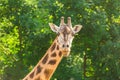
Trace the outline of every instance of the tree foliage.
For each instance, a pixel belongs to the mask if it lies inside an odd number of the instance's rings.
[[[50,31],[48,24],[50,22],[52,22],[58,25],[59,25],[59,20],[62,15],[66,18],[71,15],[73,26],[76,24],[82,24],[83,26],[82,30],[76,35],[74,40],[73,42],[71,55],[67,58],[64,58],[57,69],[53,76],[51,80],[119,80],[120,78],[120,5],[119,0],[65,0],[29,0],[0,0],[0,80],[19,80],[23,78],[37,63],[39,60],[44,54],[54,39],[56,35]]]

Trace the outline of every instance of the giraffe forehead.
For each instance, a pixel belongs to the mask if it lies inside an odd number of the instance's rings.
[[[60,32],[63,34],[68,34],[72,32],[72,28],[71,30],[70,27],[66,26],[61,26],[60,28]]]

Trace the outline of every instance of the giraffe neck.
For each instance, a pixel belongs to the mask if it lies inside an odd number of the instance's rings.
[[[50,80],[50,79],[57,67],[61,60],[63,56],[62,52],[59,50],[59,45],[57,41],[57,38],[56,38],[51,46],[47,51],[40,61],[38,63],[34,68],[23,80]]]

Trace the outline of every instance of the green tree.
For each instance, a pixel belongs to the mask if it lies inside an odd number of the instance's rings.
[[[119,17],[120,11],[120,5],[119,0],[114,1],[112,0],[106,0],[102,1],[98,0],[79,0],[71,1],[73,0],[65,1],[64,0],[58,1],[60,0],[54,1],[52,0],[50,4],[49,2],[49,7],[52,7],[49,9],[51,16],[52,14],[54,21],[52,22],[59,23],[55,21],[59,20],[57,19],[64,15],[66,17],[71,16],[74,24],[78,23],[83,25],[83,29],[79,33],[73,44],[72,52],[71,56],[72,55],[66,62],[64,59],[63,63],[72,63],[67,65],[66,64],[62,64],[64,65],[58,69],[60,69],[60,71],[56,72],[55,76],[63,80],[68,80],[70,76],[71,77],[72,77],[76,80],[82,79],[99,80],[116,80],[120,79],[119,73],[120,69],[119,70],[120,66],[119,56],[120,58],[119,52],[120,44],[119,40],[120,38],[119,34],[120,36],[120,15]],[[78,61],[79,62],[74,61],[74,59],[76,59],[75,55],[80,55],[80,58],[83,58],[84,62]],[[79,68],[79,67],[77,69],[74,73],[73,70],[69,67],[68,66],[74,65],[74,66],[73,68],[75,68],[75,66],[77,66],[81,66],[82,63],[83,66]],[[67,75],[61,75],[64,73],[69,74]],[[75,65],[73,64],[76,64],[75,63],[79,65]],[[80,71],[79,72],[79,73],[76,72]],[[83,74],[83,75],[80,74],[84,73]],[[82,73],[81,71],[82,69]]]
[[[45,42],[43,43],[42,43],[45,39],[44,40],[42,39],[46,37],[44,36],[48,36],[50,32],[48,32],[48,22],[50,22],[51,18],[48,14],[48,13],[47,9],[44,9],[39,6],[38,5],[38,1],[28,0],[1,0],[0,3],[0,25],[0,47],[0,69],[1,67],[0,74],[1,75],[0,79],[7,80],[17,80],[24,77],[31,69],[29,67],[36,64],[39,58],[38,56],[45,53],[39,53],[39,51],[42,52],[42,49],[46,48],[47,45],[44,46],[40,48],[38,47],[45,44]],[[46,39],[46,41],[47,43],[48,39]],[[41,41],[40,43],[38,42]],[[48,44],[49,46],[49,41]],[[37,43],[37,48],[36,46]],[[33,59],[36,58],[38,59]]]

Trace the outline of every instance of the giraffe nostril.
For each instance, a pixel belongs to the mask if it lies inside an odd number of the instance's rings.
[[[65,45],[63,43],[62,47],[64,47],[62,48],[69,47],[69,45]]]
[[[69,45],[66,46],[69,47]]]

